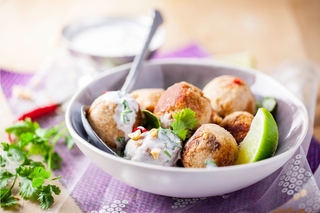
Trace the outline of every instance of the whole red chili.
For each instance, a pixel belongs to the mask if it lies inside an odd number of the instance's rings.
[[[33,110],[23,114],[17,118],[18,121],[23,120],[24,120],[28,117],[32,120],[34,120],[44,116],[52,113],[56,111],[56,109],[61,105],[59,104],[51,104],[49,105],[37,108]]]

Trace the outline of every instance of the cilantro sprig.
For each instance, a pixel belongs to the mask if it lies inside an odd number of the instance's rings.
[[[70,150],[74,144],[63,123],[47,129],[41,128],[37,122],[33,122],[28,118],[25,120],[17,123],[6,129],[6,132],[12,137],[14,137],[14,141],[10,143],[2,142],[1,144],[4,152],[0,157],[0,163],[1,167],[0,174],[0,190],[1,208],[10,207],[18,204],[19,197],[14,195],[11,191],[18,181],[19,195],[26,200],[39,201],[40,208],[45,209],[49,208],[54,202],[53,194],[60,195],[60,188],[52,184],[53,181],[62,177],[60,176],[53,178],[51,175],[51,170],[61,168],[60,164],[62,160],[58,153],[53,150],[56,144],[60,139],[64,138],[67,146]],[[33,160],[31,157],[37,155],[43,157],[42,162]]]
[[[185,140],[185,139],[190,137],[191,135],[191,130],[192,130],[197,126],[198,122],[195,112],[189,108],[185,108],[173,115],[174,119],[174,122],[171,123],[171,125],[173,133],[177,135],[181,140]]]

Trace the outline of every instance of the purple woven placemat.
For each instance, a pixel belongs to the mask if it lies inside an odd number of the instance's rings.
[[[255,208],[259,208],[259,212],[265,212],[284,203],[286,199],[281,192],[277,193],[273,192],[274,195],[279,194],[279,197],[273,198],[269,205],[263,205],[263,210],[259,201],[260,197],[270,196],[268,189],[273,182],[278,177],[284,177],[280,170],[263,180],[249,187],[230,194],[206,198],[192,198],[186,199],[169,197],[152,194],[138,190],[123,183],[113,178],[88,160],[77,147],[71,151],[67,151],[63,144],[59,143],[56,148],[60,155],[63,156],[63,165],[61,170],[54,172],[58,175],[62,175],[61,183],[69,189],[71,195],[79,206],[85,212],[118,212],[116,213],[125,212],[239,212],[250,206],[250,211],[255,212]],[[24,85],[31,79],[32,75],[30,74],[13,73],[5,70],[0,70],[1,82],[5,95],[9,98],[12,93],[12,86],[16,84]],[[153,58],[176,57],[195,57],[202,58],[208,55],[203,49],[196,45],[191,45],[165,55],[155,54]],[[307,157],[312,173],[316,170],[320,163],[320,144],[313,138],[311,142]],[[45,125],[49,125],[50,121],[44,121]],[[275,187],[283,190],[288,188]]]

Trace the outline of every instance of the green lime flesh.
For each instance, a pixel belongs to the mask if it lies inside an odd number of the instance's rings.
[[[239,146],[239,154],[235,164],[242,164],[255,162],[272,157],[275,153],[278,146],[279,133],[277,124],[274,118],[270,112],[265,108],[259,108],[251,124],[250,130],[244,139]]]

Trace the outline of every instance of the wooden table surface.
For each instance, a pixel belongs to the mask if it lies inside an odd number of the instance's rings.
[[[160,51],[164,52],[176,49],[190,43],[198,44],[213,55],[226,55],[242,52],[252,53],[256,60],[256,67],[263,72],[271,72],[284,61],[291,60],[310,60],[320,64],[320,0],[272,0],[268,1],[246,0],[229,1],[209,0],[201,0],[197,1],[189,0],[84,0],[0,0],[0,67],[15,72],[35,72],[45,58],[51,54],[61,41],[61,30],[69,23],[80,18],[96,15],[131,15],[146,14],[151,8],[157,8],[163,13],[166,32],[166,40]],[[320,140],[320,104],[318,102],[315,119],[315,136]]]

